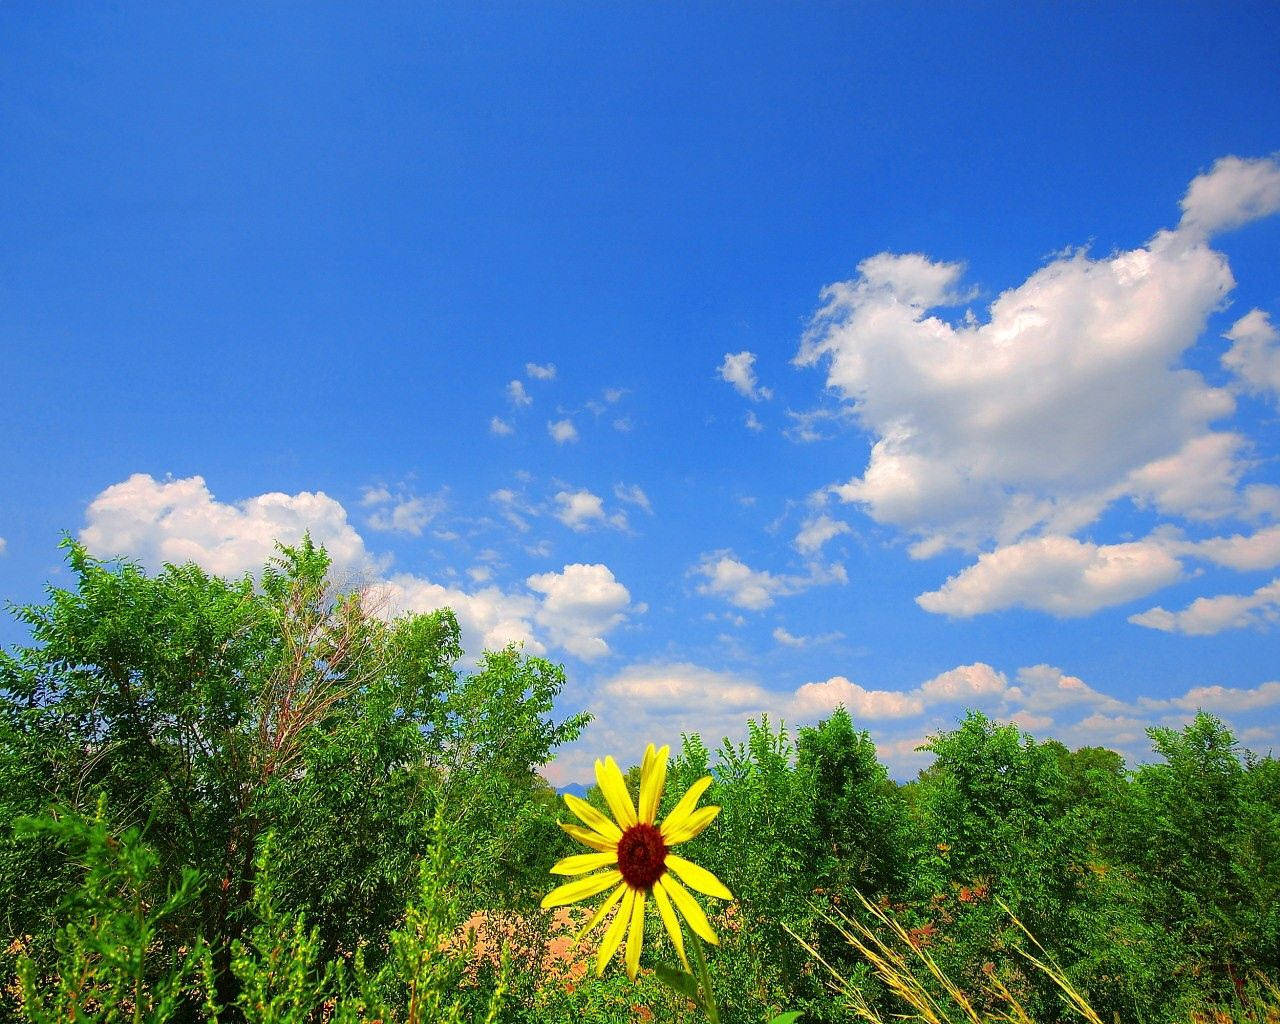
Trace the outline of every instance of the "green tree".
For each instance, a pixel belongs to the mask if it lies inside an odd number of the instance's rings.
[[[168,566],[152,577],[131,563],[101,563],[72,541],[65,543],[76,586],[50,589],[48,602],[18,609],[33,642],[0,658],[0,773],[8,784],[0,795],[0,820],[38,812],[54,800],[85,808],[104,795],[118,826],[135,825],[157,856],[160,875],[172,882],[190,868],[203,880],[199,895],[181,909],[175,942],[206,935],[213,950],[219,1003],[232,1005],[237,995],[230,951],[250,923],[259,843],[269,831],[277,836],[278,901],[317,928],[325,953],[361,942],[380,950],[412,892],[437,806],[450,816],[463,873],[482,897],[520,886],[548,851],[542,839],[555,826],[536,768],[585,725],[585,715],[557,724],[548,717],[564,678],[560,668],[512,649],[483,656],[478,672],[462,675],[453,668],[461,653],[457,622],[449,611],[385,620],[362,594],[334,593],[325,552],[306,539],[298,548],[283,548],[257,580],[224,581],[192,565]],[[0,835],[0,896],[14,934],[51,935],[50,894],[65,884],[67,865],[47,842],[25,858],[6,827]]]

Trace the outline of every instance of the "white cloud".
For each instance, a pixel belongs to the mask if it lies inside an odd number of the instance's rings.
[[[4,555],[6,553],[7,543],[6,539],[0,536],[0,555]]]
[[[1216,161],[1210,171],[1194,178],[1181,202],[1183,214],[1180,230],[1200,236],[1207,236],[1233,228],[1280,211],[1280,160],[1275,157],[1245,159],[1228,155]]]
[[[556,379],[557,371],[555,363],[549,363],[541,365],[529,361],[525,366],[526,375],[531,379],[547,381]]]
[[[766,400],[773,396],[770,389],[759,386],[754,366],[757,357],[747,350],[736,354],[726,353],[718,371],[721,378],[732,385],[741,395],[753,401]]]
[[[625,529],[627,525],[626,513],[618,512],[611,514],[607,513],[601,497],[585,489],[572,492],[562,491],[555,494],[554,499],[559,507],[555,514],[558,520],[576,532],[584,532],[594,527],[607,525],[619,529]]]
[[[652,508],[651,503],[647,495],[639,485],[626,485],[619,483],[615,485],[614,492],[616,498],[625,503],[634,505],[642,509],[647,513],[652,514]]]
[[[1101,608],[1133,600],[1179,579],[1182,564],[1158,541],[1149,540],[1103,546],[1063,536],[1047,536],[1019,542],[981,555],[977,562],[948,579],[940,589],[919,595],[915,601],[927,611],[963,618],[1012,607],[1034,609],[1065,617],[1087,615]]]
[[[629,592],[604,564],[570,564],[559,573],[547,573],[530,576],[526,582],[531,589],[545,596],[535,618],[556,644],[578,657],[590,660],[610,652],[604,636],[625,621],[631,605]]]
[[[875,442],[865,469],[834,491],[878,520],[919,538],[926,553],[954,545],[970,551],[991,542],[1006,544],[1038,531],[1071,534],[1094,521],[1109,503],[1128,496],[1165,502],[1171,510],[1221,514],[1231,511],[1221,497],[1239,480],[1239,439],[1216,437],[1212,424],[1235,411],[1231,393],[1178,364],[1235,284],[1225,258],[1192,233],[1163,231],[1139,248],[1095,259],[1078,250],[1059,256],[992,302],[985,323],[972,318],[952,324],[934,312],[956,302],[963,267],[917,255],[878,255],[860,264],[858,278],[830,285],[795,358],[799,365],[825,364],[828,386],[842,394]],[[1186,478],[1197,478],[1208,464],[1212,474],[1213,507],[1189,500]],[[1152,480],[1173,470],[1182,480]],[[1182,454],[1180,465],[1159,465]]]
[[[746,413],[744,419],[744,424],[748,430],[758,433],[764,431],[764,426],[754,411],[749,409]]]
[[[513,379],[507,384],[506,391],[508,398],[513,405],[517,407],[523,407],[531,405],[533,400],[525,388],[523,382],[518,379]]]
[[[1145,708],[1154,709],[1173,708],[1193,712],[1203,708],[1211,708],[1217,714],[1247,711],[1280,705],[1280,682],[1270,681],[1253,688],[1236,688],[1214,685],[1193,687],[1181,696],[1164,700],[1145,698],[1139,698],[1138,704]]]
[[[853,532],[847,522],[835,520],[825,514],[821,514],[806,521],[796,536],[794,543],[798,551],[805,554],[813,554],[819,551],[827,542],[840,535]]]
[[[314,541],[327,547],[337,577],[367,578],[377,572],[384,564],[368,552],[361,537],[348,521],[343,505],[321,492],[267,493],[232,504],[216,501],[200,476],[160,482],[141,472],[103,490],[89,505],[80,538],[93,555],[108,558],[122,555],[135,558],[154,571],[163,563],[195,562],[211,573],[233,578],[259,569],[276,554],[275,541],[295,545],[308,530]]]
[[[625,389],[617,388],[606,388],[602,393],[605,401],[610,404],[616,404],[626,393]]]
[[[1183,544],[1176,550],[1240,571],[1267,569],[1280,565],[1280,524],[1259,530],[1250,535],[1237,534],[1226,537],[1217,537]]]
[[[511,643],[522,644],[526,652],[537,655],[547,654],[546,644],[536,635],[534,620],[540,603],[530,595],[505,591],[494,585],[473,591],[442,585],[412,574],[397,574],[374,588],[373,597],[384,609],[384,614],[390,617],[407,613],[425,613],[448,607],[452,609],[461,627],[464,650],[473,661],[483,649],[500,649]]]
[[[548,433],[557,443],[561,444],[579,441],[579,434],[572,421],[566,418],[555,422],[548,422],[547,427]]]
[[[1007,681],[1004,675],[985,663],[978,662],[968,665],[963,665],[941,673],[920,685],[917,692],[922,700],[931,703],[962,703],[977,697],[989,697],[1004,694],[1007,689]]]
[[[697,587],[699,593],[723,598],[736,607],[758,611],[771,606],[778,597],[796,594],[817,585],[835,582],[847,583],[847,575],[842,565],[834,564],[826,568],[817,565],[811,566],[809,576],[779,575],[763,570],[754,570],[736,558],[731,551],[724,550],[703,555],[701,562],[690,571],[706,580]]]
[[[798,688],[791,702],[792,710],[798,717],[811,720],[827,714],[841,704],[857,719],[907,718],[921,714],[925,708],[924,701],[919,696],[898,691],[868,690],[842,676],[834,676],[821,683],[807,683]]]
[[[585,705],[596,717],[586,736],[556,760],[547,776],[557,783],[589,779],[591,759],[609,752],[626,762],[639,759],[641,740],[678,745],[680,734],[698,732],[713,750],[721,737],[742,738],[747,718],[767,713],[775,723],[785,721],[792,729],[827,717],[838,704],[846,707],[858,728],[868,728],[880,757],[900,779],[926,764],[930,757],[915,750],[925,741],[925,733],[956,727],[958,708],[978,709],[1001,721],[1012,721],[1042,739],[1056,737],[1071,746],[1101,745],[1116,749],[1132,761],[1151,755],[1145,729],[1156,724],[1179,726],[1198,708],[1219,715],[1265,711],[1280,704],[1280,682],[1266,682],[1248,689],[1201,684],[1169,698],[1139,697],[1127,703],[1100,692],[1058,667],[1044,664],[1018,668],[1013,686],[1005,674],[982,662],[958,666],[905,690],[869,689],[840,674],[790,690],[768,690],[748,676],[683,662],[656,662],[630,666],[596,683]],[[1237,732],[1274,745],[1280,737],[1274,722]]]
[[[511,436],[514,432],[514,427],[508,422],[499,417],[495,416],[491,418],[489,426],[490,433],[496,436]]]
[[[397,532],[418,536],[444,508],[443,499],[399,496],[393,497],[383,489],[378,493],[379,501],[373,502],[367,492],[363,503],[381,505],[366,521],[372,529],[384,532]],[[385,499],[380,496],[386,494]]]
[[[837,631],[819,635],[807,636],[794,634],[782,627],[776,627],[772,632],[773,638],[780,644],[799,649],[829,643],[843,639],[843,634]]]
[[[1211,432],[1192,438],[1177,453],[1153,461],[1131,473],[1122,488],[1140,507],[1151,502],[1164,515],[1178,515],[1193,519],[1212,519],[1240,512],[1242,503],[1237,487],[1241,475],[1247,466],[1238,455],[1247,447],[1247,441],[1242,435],[1232,432]]]
[[[383,504],[393,500],[393,496],[389,490],[385,487],[366,487],[362,494],[361,505],[367,507]]]
[[[1230,348],[1221,358],[1222,365],[1236,376],[1248,391],[1258,393],[1270,393],[1274,396],[1280,396],[1280,333],[1270,321],[1268,314],[1258,309],[1253,309],[1234,323],[1224,337],[1233,343]]]
[[[1280,578],[1246,595],[1222,595],[1198,598],[1182,611],[1170,612],[1159,606],[1128,618],[1131,623],[1166,632],[1193,635],[1212,635],[1231,629],[1272,627],[1280,621]]]
[[[159,482],[145,474],[137,474],[102,491],[89,505],[80,538],[93,555],[104,558],[128,556],[155,570],[163,563],[195,562],[211,573],[232,578],[258,571],[275,553],[275,542],[296,543],[306,531],[330,553],[338,586],[365,585],[371,608],[384,617],[451,607],[458,618],[468,659],[474,662],[482,649],[499,649],[515,641],[532,654],[543,654],[554,647],[587,659],[607,651],[604,636],[644,606],[632,606],[629,593],[605,565],[565,565],[562,571],[528,577],[525,592],[488,585],[470,591],[407,573],[380,578],[390,560],[374,557],[349,522],[343,505],[321,493],[264,494],[233,504],[216,501],[201,477]],[[488,583],[499,553],[484,549],[468,573],[474,583]],[[399,501],[386,488],[371,488],[364,497],[377,507]]]

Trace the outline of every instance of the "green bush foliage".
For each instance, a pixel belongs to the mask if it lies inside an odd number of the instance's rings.
[[[447,611],[386,619],[366,594],[334,591],[324,551],[308,542],[281,551],[256,579],[225,581],[184,564],[150,575],[131,563],[102,563],[67,541],[74,585],[17,611],[31,642],[0,656],[0,1022],[137,1021],[635,1023],[705,1019],[691,1001],[660,983],[654,968],[679,964],[656,915],[647,921],[641,975],[633,986],[618,969],[598,979],[571,938],[581,918],[537,909],[555,859],[579,851],[556,825],[566,814],[538,769],[587,727],[587,716],[553,717],[563,668],[514,648],[481,654],[466,672],[456,619]],[[934,763],[905,786],[890,779],[868,735],[841,709],[798,734],[764,719],[713,748],[690,734],[672,760],[661,815],[701,775],[715,777],[705,801],[723,808],[717,822],[680,851],[724,880],[737,897],[712,919],[722,944],[708,952],[715,999],[725,1024],[798,1013],[805,1022],[921,1016],[903,991],[928,994],[944,977],[978,1018],[1056,1021],[1073,1015],[1063,981],[1104,1021],[1269,1020],[1277,1002],[1267,979],[1280,976],[1280,762],[1243,751],[1220,721],[1201,713],[1182,729],[1151,729],[1154,760],[1130,770],[1115,752],[1039,741],[975,712],[929,741]],[[895,988],[872,961],[879,933],[926,967],[920,987]],[[1053,972],[1028,962],[1027,931],[1053,956]]]

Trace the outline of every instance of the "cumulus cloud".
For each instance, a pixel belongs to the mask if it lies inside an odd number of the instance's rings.
[[[817,585],[838,582],[847,582],[847,575],[842,565],[834,564],[825,568],[817,565],[811,566],[808,576],[776,574],[763,570],[754,570],[736,558],[731,551],[723,550],[703,555],[699,564],[690,571],[705,581],[697,586],[698,593],[722,598],[737,607],[749,610],[758,611],[771,606],[777,598],[798,593]]]
[[[554,648],[587,659],[606,653],[606,636],[644,606],[633,606],[626,588],[605,565],[566,564],[561,571],[530,576],[521,589],[487,585],[470,590],[404,572],[385,575],[389,560],[371,555],[340,503],[322,493],[264,494],[231,504],[216,500],[201,477],[159,481],[145,474],[137,474],[102,491],[89,505],[80,538],[93,555],[104,558],[127,556],[155,571],[164,563],[194,562],[213,574],[234,577],[258,571],[275,553],[275,542],[296,543],[306,531],[331,554],[338,585],[367,585],[371,606],[386,617],[452,607],[462,629],[464,649],[473,660],[481,651],[520,642],[529,653],[543,654]],[[385,488],[368,488],[361,503],[391,513],[405,503]],[[475,583],[487,583],[493,573],[490,565],[477,565],[467,572]],[[478,557],[492,563],[497,553],[483,550]]]
[[[524,407],[532,404],[532,396],[529,395],[522,381],[514,379],[507,384],[506,391],[508,398],[513,405],[517,407]]]
[[[718,371],[721,378],[732,385],[742,396],[754,401],[767,400],[772,397],[772,390],[759,386],[754,364],[756,360],[756,355],[748,351],[733,354],[726,353]]]
[[[530,589],[544,596],[535,620],[547,630],[554,643],[578,657],[588,660],[610,653],[604,636],[624,622],[631,605],[630,593],[604,564],[570,564],[558,573],[546,573],[530,576],[526,581]]]
[[[1095,259],[1079,250],[1062,254],[993,301],[983,321],[971,313],[952,322],[939,313],[965,300],[961,266],[916,254],[881,254],[861,262],[856,278],[830,285],[796,356],[798,365],[824,365],[829,386],[845,398],[858,421],[875,439],[863,471],[833,489],[840,497],[917,539],[916,555],[931,555],[951,545],[968,550],[1005,545],[1035,533],[1073,534],[1096,520],[1109,504],[1125,498],[1152,503],[1164,514],[1210,517],[1248,513],[1251,499],[1239,489],[1247,445],[1241,437],[1213,426],[1234,411],[1233,396],[1180,363],[1235,284],[1225,257],[1207,244],[1212,232],[1279,210],[1280,162],[1226,158],[1193,182],[1184,199],[1180,229],[1158,232],[1146,245]],[[1260,314],[1242,319],[1234,333],[1236,371],[1256,387],[1270,379],[1274,346],[1269,326]]]
[[[924,593],[915,600],[924,610],[960,618],[1013,607],[1033,609],[1065,617],[1087,615],[1099,609],[1133,600],[1179,579],[1182,565],[1160,542],[1150,540],[1101,546],[1064,536],[1045,536],[1024,541],[982,554],[977,562],[951,577],[937,590]]]
[[[585,489],[574,491],[560,491],[555,494],[554,499],[558,507],[555,515],[558,520],[576,532],[584,532],[598,526],[608,526],[618,529],[627,529],[627,516],[621,511],[610,514],[605,510],[603,498]]]
[[[1187,542],[1176,549],[1191,555],[1240,571],[1267,569],[1280,565],[1280,525],[1265,528],[1248,535],[1236,534],[1229,536],[1209,538],[1196,542]]]
[[[853,532],[847,522],[835,520],[825,514],[821,514],[806,521],[795,538],[795,546],[801,553],[809,555],[816,553],[829,541],[840,535]]]
[[[547,423],[547,429],[550,436],[559,444],[579,441],[579,433],[571,420],[566,418],[561,420]]]
[[[842,676],[834,676],[823,682],[808,683],[799,687],[791,701],[791,706],[800,718],[820,717],[838,706],[844,706],[852,716],[862,719],[903,718],[918,715],[924,711],[925,703],[918,695],[889,690],[868,690]]]
[[[1228,594],[1198,598],[1181,611],[1169,611],[1159,606],[1129,617],[1131,623],[1166,632],[1193,635],[1213,635],[1227,630],[1249,628],[1267,628],[1280,622],[1280,577],[1249,594],[1241,595]]]
[[[557,373],[557,369],[554,363],[540,364],[529,362],[525,364],[526,375],[531,379],[546,381],[555,380]]]
[[[978,709],[1001,721],[1012,721],[1042,739],[1054,737],[1071,746],[1102,745],[1117,750],[1133,761],[1150,755],[1146,729],[1153,725],[1180,725],[1199,709],[1220,715],[1263,713],[1280,704],[1280,682],[1270,681],[1253,687],[1195,686],[1175,696],[1122,701],[1090,687],[1085,681],[1055,666],[1043,664],[1018,668],[1013,679],[984,662],[956,666],[906,690],[874,689],[839,674],[789,690],[769,690],[749,676],[684,662],[655,662],[628,666],[596,683],[585,706],[597,717],[585,738],[559,758],[548,774],[555,783],[589,779],[592,757],[631,751],[638,760],[643,739],[678,744],[680,734],[698,732],[713,750],[721,737],[742,738],[747,718],[765,714],[794,728],[826,718],[837,705],[846,707],[858,728],[868,729],[882,759],[900,779],[924,766],[930,757],[918,751],[928,733],[955,727],[961,708]],[[1280,737],[1280,729],[1264,720],[1248,729],[1248,735],[1273,745]]]
[[[1221,359],[1222,365],[1236,376],[1247,391],[1280,397],[1280,333],[1271,322],[1268,314],[1258,309],[1253,309],[1234,323],[1224,336],[1233,343]]]
[[[231,577],[258,571],[276,553],[275,541],[296,545],[308,531],[314,541],[327,547],[337,577],[370,577],[386,564],[370,554],[340,503],[321,492],[267,493],[235,503],[217,502],[201,476],[161,481],[141,472],[105,489],[89,504],[80,538],[93,555],[106,558],[128,555],[154,571],[164,563],[196,562],[211,573]]]
[[[514,432],[514,427],[508,422],[499,417],[495,416],[491,418],[489,426],[490,433],[496,436],[511,436]]]
[[[1250,159],[1227,156],[1216,161],[1210,171],[1194,178],[1181,202],[1183,214],[1180,230],[1204,236],[1231,229],[1280,211],[1280,160],[1276,156]]]

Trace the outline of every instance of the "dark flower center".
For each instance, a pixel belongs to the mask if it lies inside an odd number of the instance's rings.
[[[626,883],[633,889],[649,889],[665,872],[665,859],[667,848],[658,829],[651,824],[639,823],[627,829],[617,843],[618,867]]]

